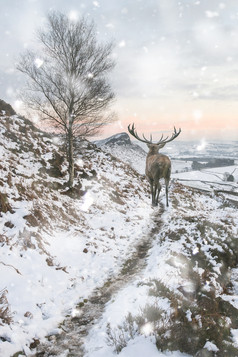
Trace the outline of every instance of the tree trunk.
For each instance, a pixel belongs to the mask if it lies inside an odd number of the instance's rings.
[[[72,128],[69,128],[68,135],[68,161],[69,165],[68,169],[69,175],[69,179],[68,184],[69,188],[71,188],[73,187],[74,179],[74,156],[73,137]]]

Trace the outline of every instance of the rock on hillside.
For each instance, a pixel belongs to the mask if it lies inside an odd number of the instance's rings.
[[[98,147],[102,149],[103,151],[111,153],[111,154],[132,166],[136,170],[140,173],[144,175],[145,167],[141,164],[145,162],[146,156],[146,152],[138,145],[132,143],[128,134],[124,132],[123,133],[117,134],[103,140],[97,141],[95,143]]]
[[[0,270],[1,277],[0,288],[0,353],[1,357],[10,356],[19,351],[29,354],[44,336],[57,333],[59,324],[66,314],[76,314],[75,304],[86,300],[95,287],[102,285],[110,277],[117,273],[126,258],[135,250],[140,238],[150,223],[148,218],[151,212],[147,181],[128,165],[90,144],[86,144],[76,156],[75,188],[72,195],[64,187],[67,180],[67,165],[58,137],[51,136],[39,130],[28,120],[14,114],[9,116],[5,114],[0,117],[0,245],[1,249]]]

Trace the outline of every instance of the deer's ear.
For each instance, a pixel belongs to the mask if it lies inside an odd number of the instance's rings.
[[[147,144],[149,143],[146,144],[149,149],[150,149],[151,145],[152,144]]]

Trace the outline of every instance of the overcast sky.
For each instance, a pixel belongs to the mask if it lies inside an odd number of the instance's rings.
[[[1,0],[0,28],[1,32],[0,73],[0,98],[10,103],[18,110],[17,91],[22,85],[22,80],[15,68],[16,57],[26,48],[31,48],[35,30],[44,23],[45,15],[52,10],[59,10],[74,18],[84,15],[95,20],[98,31],[98,37],[100,41],[114,40],[115,44],[114,54],[117,64],[112,75],[112,82],[117,98],[114,108],[119,119],[115,124],[108,126],[103,135],[107,136],[118,132],[125,131],[128,123],[135,122],[138,132],[153,133],[155,138],[162,131],[171,131],[174,125],[182,128],[181,140],[195,139],[200,140],[204,139],[237,140],[238,128],[238,0],[232,0],[145,0],[98,0],[94,1],[64,0]]]

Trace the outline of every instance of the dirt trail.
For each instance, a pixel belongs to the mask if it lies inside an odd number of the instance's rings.
[[[161,228],[162,222],[161,217],[164,211],[164,206],[161,204],[154,212],[152,216],[153,227],[146,236],[142,237],[136,248],[136,250],[124,263],[118,276],[107,280],[103,286],[95,289],[90,298],[86,301],[84,305],[80,307],[81,312],[80,316],[66,318],[61,325],[62,333],[49,338],[49,343],[43,345],[39,345],[36,352],[35,357],[41,357],[60,356],[63,352],[67,354],[68,357],[79,357],[84,356],[84,340],[92,326],[96,324],[97,320],[102,316],[105,306],[112,298],[112,296],[119,292],[123,288],[141,271],[146,267],[146,258],[151,247],[155,236]]]

